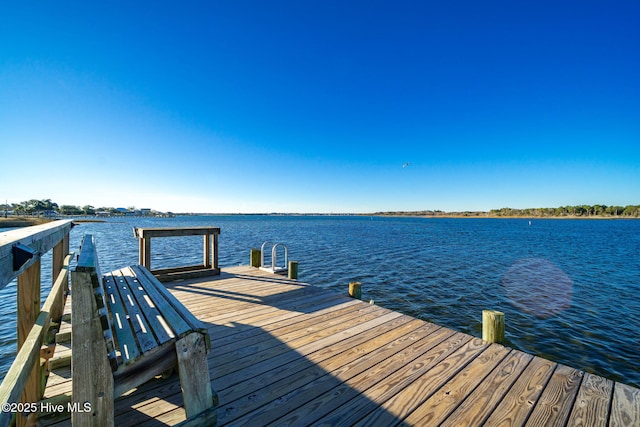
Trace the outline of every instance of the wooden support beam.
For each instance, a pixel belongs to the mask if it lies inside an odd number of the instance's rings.
[[[143,261],[142,265],[146,267],[147,269],[151,270],[151,239],[150,237],[148,238],[144,238],[140,241],[143,246]]]
[[[40,271],[41,263],[40,258],[18,277],[17,298],[17,326],[18,350],[20,349],[34,324],[40,310]]]
[[[204,246],[203,251],[204,255],[203,260],[203,266],[206,268],[211,268],[212,263],[213,261],[211,249],[211,235],[208,235],[208,234],[203,236],[204,240]]]
[[[28,268],[18,277],[17,300],[17,323],[18,353],[26,341],[40,313],[40,293],[41,285],[40,281],[41,269],[40,257],[38,260]],[[24,366],[30,372],[29,377],[24,387],[20,401],[23,402],[35,402],[39,401],[42,388],[39,360],[32,362],[31,366]],[[17,416],[17,426],[26,425],[26,419]]]
[[[65,250],[65,239],[63,239],[53,248],[52,259],[52,286],[57,281],[60,274],[65,267],[65,258],[68,253],[68,248]],[[68,284],[61,288],[59,293],[55,295],[56,302],[53,307],[53,312],[51,313],[51,317],[55,322],[59,322],[62,315],[64,296],[68,289]],[[68,238],[66,244],[68,247]],[[66,264],[68,267],[68,259]]]
[[[58,275],[62,269],[64,261],[64,257],[66,254],[63,249],[64,243],[62,240],[53,248],[52,259],[52,282],[55,281]]]
[[[143,239],[141,238],[139,238],[139,259],[138,264],[140,265],[144,265],[144,246]]]
[[[187,418],[193,417],[212,408],[214,405],[213,395],[209,378],[209,375],[204,375],[201,371],[202,367],[207,365],[207,355],[206,342],[204,336],[199,333],[191,333],[176,342],[176,349],[180,379],[186,415]]]
[[[219,244],[218,240],[219,234],[219,229],[218,232],[213,234],[213,262],[212,269],[216,270],[219,269]]]

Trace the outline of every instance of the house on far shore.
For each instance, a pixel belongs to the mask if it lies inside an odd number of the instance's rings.
[[[139,215],[139,212],[130,210],[126,208],[116,208],[116,211],[118,215],[131,216]]]
[[[134,216],[138,217],[143,216],[147,217],[160,216],[166,215],[152,210],[151,208],[137,209],[130,209],[119,207],[121,208],[116,208],[111,212],[105,211],[95,212],[96,216],[123,216],[132,217]],[[174,216],[171,214],[167,216]]]

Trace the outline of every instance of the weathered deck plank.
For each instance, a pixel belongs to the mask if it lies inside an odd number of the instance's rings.
[[[472,392],[486,377],[509,353],[509,349],[497,345],[489,347],[473,360],[442,387],[435,392],[412,412],[405,420],[408,424],[423,425],[437,425],[444,421]]]
[[[209,375],[220,400],[218,411],[219,425],[403,425],[565,425],[640,425],[640,390],[457,332],[348,297],[247,267],[223,269],[221,276],[173,283],[167,286],[177,298],[206,325],[211,336],[212,349],[209,355]],[[175,377],[153,380],[115,402],[116,424],[124,426],[171,425],[185,419],[179,380]],[[71,388],[68,373],[62,370],[51,376],[46,396],[68,392]],[[67,426],[69,420],[43,420],[40,425]]]
[[[612,402],[611,426],[636,426],[640,425],[640,389],[634,388],[624,384],[616,383],[614,387],[613,404]]]
[[[609,408],[612,397],[613,389],[613,382],[598,376],[586,373],[579,391],[569,420],[567,426],[590,426],[594,427],[607,426],[609,415]]]
[[[443,421],[442,426],[467,426],[482,425],[491,412],[504,397],[507,392],[530,362],[533,356],[513,349],[508,355],[485,379],[467,398],[462,401],[456,410]]]
[[[564,426],[569,416],[583,377],[584,373],[573,368],[558,364],[550,380],[544,390],[526,425],[535,426]]]

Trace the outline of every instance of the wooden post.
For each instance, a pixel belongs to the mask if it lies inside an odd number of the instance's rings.
[[[55,298],[50,310],[51,321],[59,324],[63,315],[65,298],[68,291],[68,270],[71,259],[71,254],[67,254],[63,260],[62,269],[58,275],[54,279],[54,283],[51,289],[49,297],[53,296]],[[56,286],[59,280],[62,282],[61,286]],[[57,289],[55,293],[53,289]]]
[[[38,260],[29,267],[18,277],[17,290],[17,337],[18,351],[22,348],[37,319],[40,312],[41,270],[41,262],[39,257]],[[41,398],[40,394],[42,389],[39,360],[31,366],[27,368],[31,373],[23,391],[20,401],[29,403],[38,402]],[[17,417],[17,422],[20,427],[26,420],[22,417]]]
[[[92,277],[96,272],[83,272],[73,271],[71,275],[73,296],[72,303],[72,372],[73,376],[71,404],[75,410],[71,411],[71,421],[73,425],[104,427],[114,427],[114,388],[112,372],[108,362],[107,353],[101,325],[97,312],[95,297],[92,282]]]
[[[62,240],[53,248],[52,261],[52,285],[56,280],[63,267],[64,262],[64,258],[67,253],[64,249],[64,241]]]
[[[204,237],[204,257],[203,264],[205,268],[211,268],[212,264],[211,245],[211,235],[205,234]]]
[[[34,324],[40,310],[40,271],[41,263],[39,258],[18,277],[17,296],[17,328],[18,350],[20,349]]]
[[[190,333],[176,342],[176,352],[181,386],[183,393],[183,401],[187,418],[194,417],[208,410],[214,406],[213,395],[207,369],[203,376],[202,367],[207,367],[207,353],[205,339],[200,333]],[[211,425],[215,425],[215,410],[210,413],[214,417]]]
[[[68,269],[69,264],[69,260],[67,259],[66,258],[70,253],[70,240],[69,233],[66,233],[62,240],[63,243],[62,250],[65,255],[64,254],[65,258],[63,269],[64,268]],[[65,296],[68,294],[69,290],[69,286],[68,279],[62,291],[62,292]]]
[[[142,265],[146,267],[147,269],[151,271],[151,260],[150,262],[151,254],[151,239],[152,238],[148,237],[142,239],[144,258],[143,262],[144,261]]]
[[[213,251],[212,255],[213,259],[213,263],[212,267],[215,271],[219,269],[219,248],[218,233],[214,233],[216,234],[213,234]]]
[[[353,298],[361,299],[361,283],[359,282],[352,282],[350,283],[349,284],[349,296]]]
[[[250,254],[250,266],[253,267],[257,267],[255,268],[261,267],[261,253],[260,249],[254,248],[252,248]]]
[[[144,245],[142,237],[138,237],[139,241],[139,265],[144,265]]]
[[[504,313],[493,310],[483,310],[483,332],[482,339],[492,343],[500,343],[504,342],[505,334]]]
[[[52,285],[55,283],[59,275],[65,267],[65,258],[68,253],[68,249],[65,249],[65,242],[63,238],[53,249],[52,260]],[[55,303],[51,313],[51,317],[54,322],[59,322],[62,315],[64,302],[64,298],[68,289],[66,285],[60,292],[56,297],[56,303]]]
[[[298,275],[298,262],[296,261],[289,261],[288,270],[288,278],[291,279],[296,279],[297,281]]]

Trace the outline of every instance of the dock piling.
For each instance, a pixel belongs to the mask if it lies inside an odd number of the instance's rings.
[[[361,299],[361,283],[359,282],[352,282],[350,283],[349,284],[349,296],[353,298]]]
[[[261,267],[261,253],[260,249],[254,248],[252,248],[250,254],[250,266],[253,267],[257,268]]]
[[[504,314],[505,313],[493,310],[483,310],[482,315],[483,320],[482,322],[483,328],[482,339],[492,343],[500,343],[504,342],[505,334]]]
[[[288,278],[297,280],[298,278],[298,262],[296,261],[289,261],[288,266]]]

